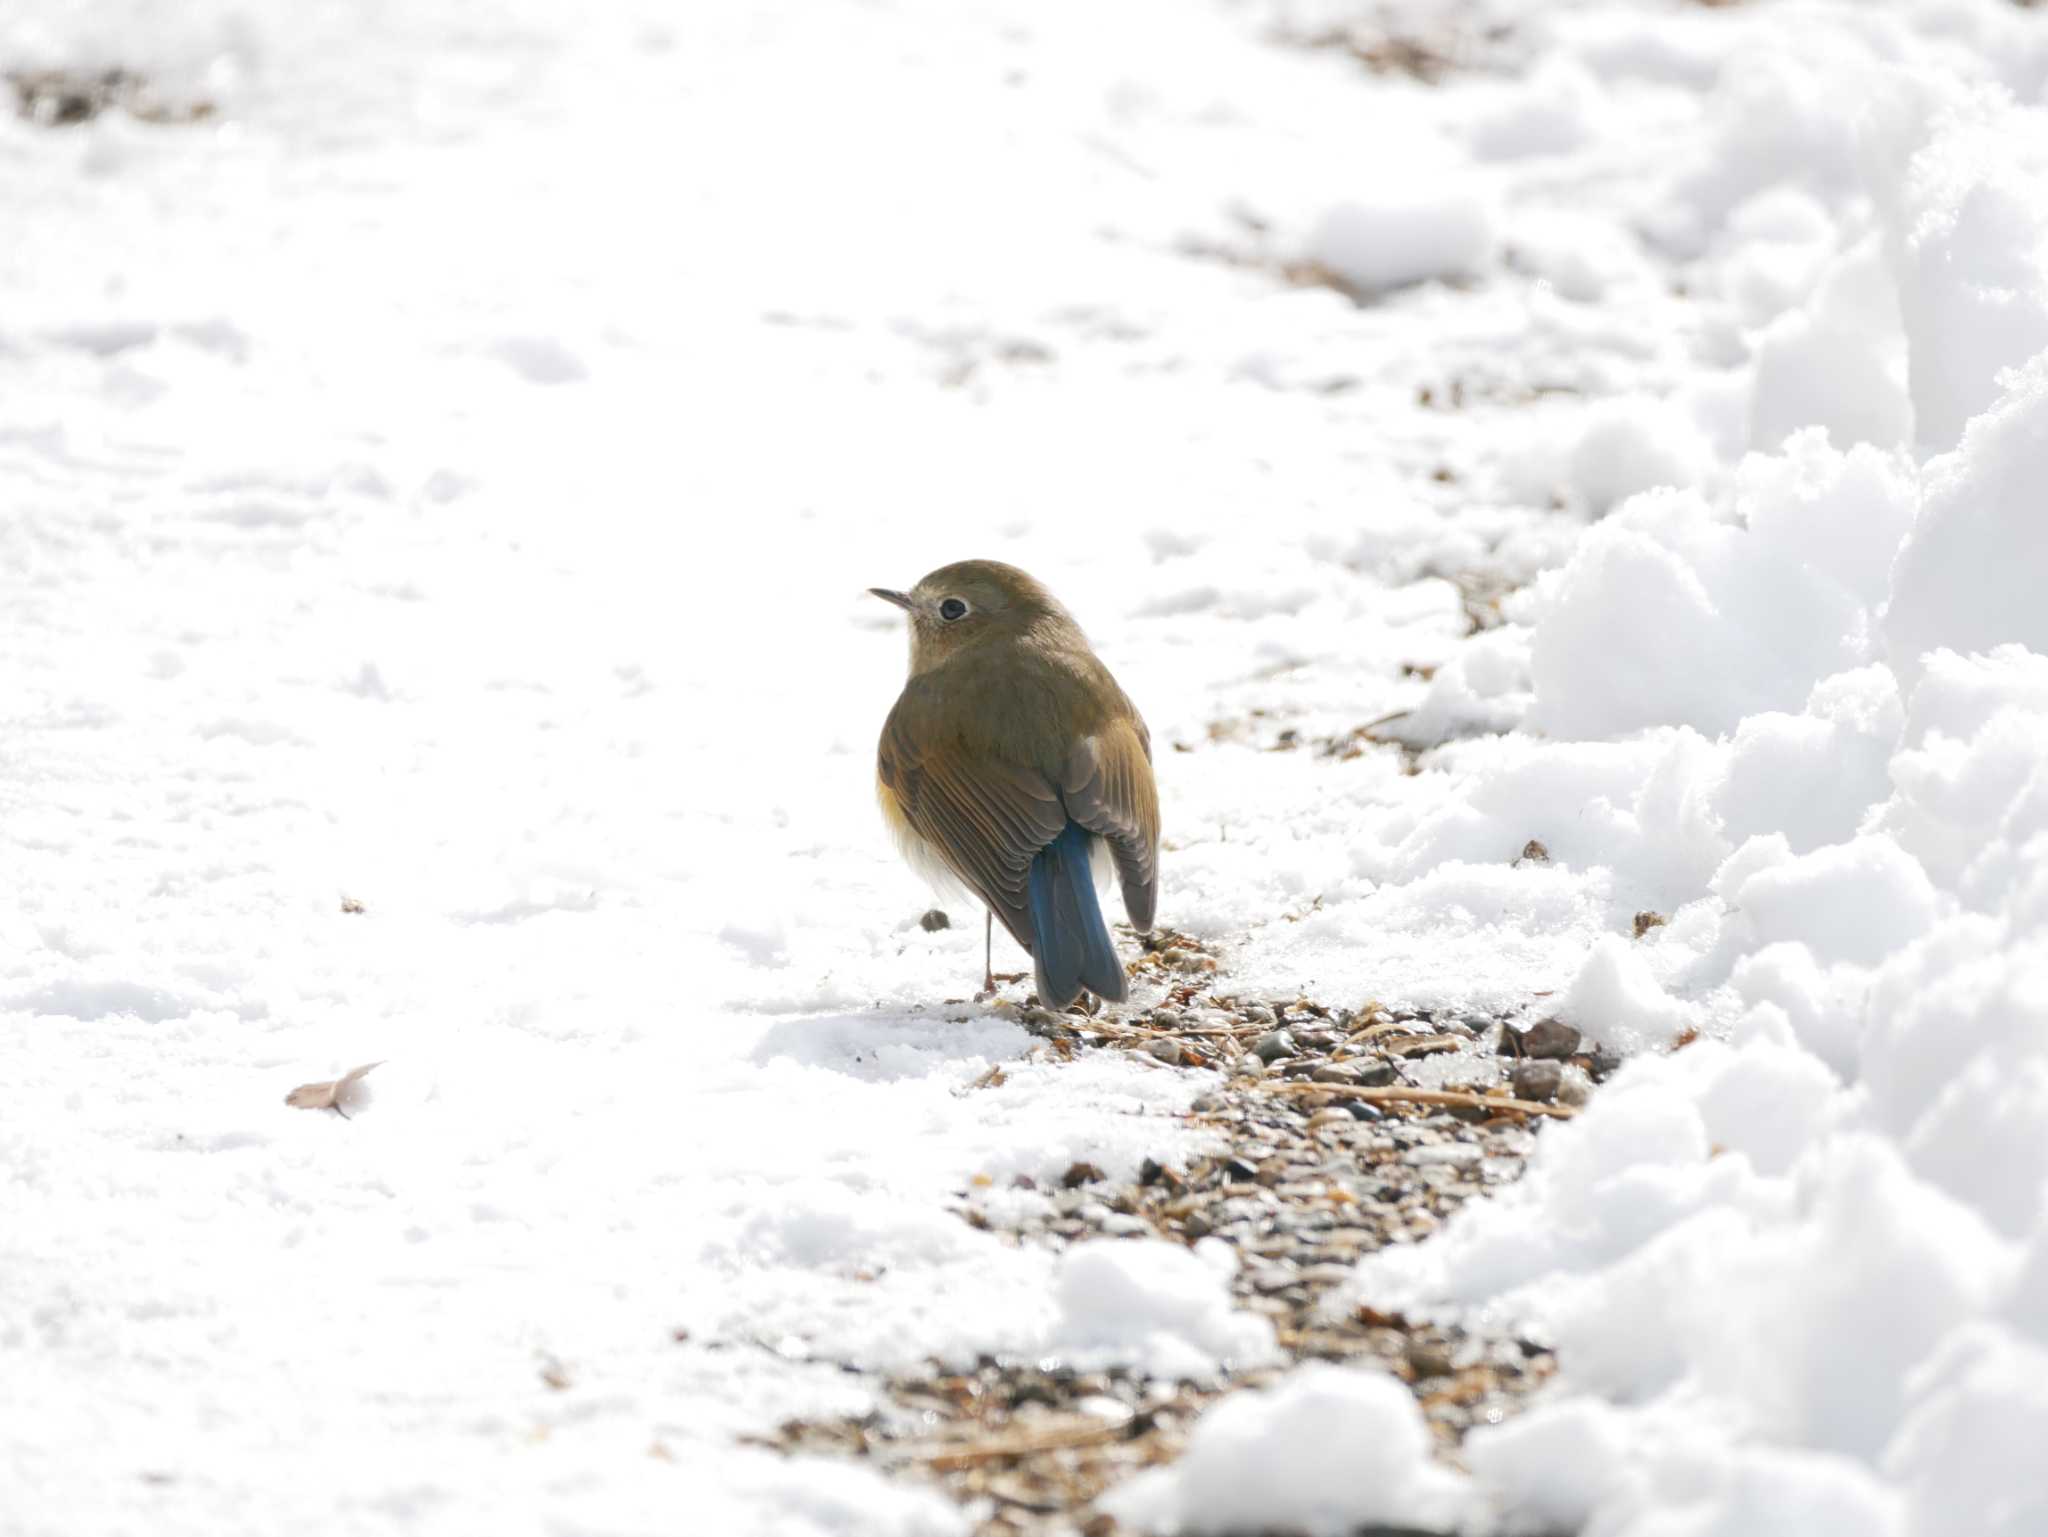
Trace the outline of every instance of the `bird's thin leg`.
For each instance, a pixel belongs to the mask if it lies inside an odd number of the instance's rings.
[[[1022,981],[1030,973],[1022,972],[995,974],[992,969],[992,939],[993,917],[992,910],[985,913],[984,989],[977,997],[978,1001],[986,1001],[995,997],[998,983]]]

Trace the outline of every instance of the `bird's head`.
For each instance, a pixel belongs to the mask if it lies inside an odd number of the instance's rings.
[[[1034,578],[1014,566],[991,560],[968,560],[947,565],[928,574],[907,592],[880,588],[870,588],[872,594],[904,609],[910,617],[912,674],[927,671],[966,647],[1000,636],[1014,635],[1049,617],[1072,624],[1064,610]]]

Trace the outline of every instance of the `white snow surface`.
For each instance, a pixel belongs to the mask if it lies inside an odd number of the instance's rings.
[[[1132,1365],[1162,1379],[1213,1379],[1219,1368],[1270,1365],[1280,1356],[1271,1321],[1233,1307],[1228,1284],[1239,1263],[1234,1250],[1219,1239],[1204,1240],[1191,1248],[1155,1239],[1079,1243],[1062,1256],[1053,1290],[1059,1314],[1041,1350],[1083,1370]]]
[[[1469,1502],[1466,1480],[1437,1465],[1429,1455],[1430,1432],[1411,1394],[1388,1373],[1312,1363],[1298,1368],[1271,1389],[1243,1391],[1220,1402],[1196,1425],[1182,1459],[1164,1469],[1147,1470],[1103,1499],[1105,1509],[1139,1529],[1188,1536],[1277,1530],[1298,1531],[1313,1537],[1345,1537],[1369,1523],[1406,1523],[1409,1529],[1457,1520]]]
[[[933,1492],[748,1442],[786,1418],[865,1412],[881,1370],[1018,1353],[1208,1375],[1269,1356],[1210,1260],[1128,1242],[1051,1255],[960,1220],[1028,1215],[1077,1158],[1120,1176],[1200,1146],[1182,1112],[1208,1079],[1112,1052],[1047,1063],[1005,1011],[972,1004],[982,941],[966,907],[937,934],[873,813],[870,751],[903,669],[899,617],[863,593],[976,554],[1017,561],[1062,595],[1151,722],[1167,819],[1162,920],[1214,943],[1240,996],[1559,1013],[1631,1060],[1508,1193],[1361,1267],[1343,1301],[1467,1314],[1559,1345],[1559,1386],[1442,1471],[1392,1383],[1314,1368],[1212,1410],[1182,1461],[1119,1496],[1123,1519],[1162,1532],[1387,1520],[1588,1537],[2031,1537],[2048,1520],[2048,146],[2048,14],[1987,0],[1539,4],[1537,0],[723,3],[36,0],[0,11],[0,71],[123,67],[217,111],[197,124],[0,122],[0,1143],[0,1532],[948,1532],[971,1520]],[[1466,61],[1427,86],[1309,42],[1371,13]],[[350,1119],[285,1108],[285,1090],[375,1060]],[[1414,750],[1323,751],[1373,720]]]

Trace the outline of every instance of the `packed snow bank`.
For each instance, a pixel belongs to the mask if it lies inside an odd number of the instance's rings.
[[[2014,642],[2048,654],[2048,602],[2044,602],[2040,577],[2048,568],[2048,519],[2041,516],[2041,491],[2048,482],[2048,350],[2011,375],[1989,410],[1970,421],[1958,448],[1926,466],[1924,500],[1909,537],[1899,551],[1883,628],[1891,659],[1903,680],[1917,676],[1923,656],[1937,648],[1975,652]],[[2038,264],[2048,274],[2048,245]],[[2048,188],[2048,171],[2038,185]]]
[[[1475,277],[1491,254],[1495,240],[1493,215],[1479,190],[1450,183],[1382,183],[1328,210],[1317,227],[1308,246],[1310,256],[1354,288],[1367,294],[1429,280]]]
[[[1892,152],[1920,141],[1894,182],[1880,171],[1874,192],[1882,209],[1898,283],[1898,308],[1909,347],[1908,366],[1917,439],[1930,452],[1954,447],[1969,424],[2006,393],[2001,376],[2048,348],[2048,212],[2039,191],[2048,173],[2048,148],[2032,130],[2031,113],[2018,112],[1989,95],[1938,106],[1890,100]],[[1916,114],[1932,111],[1933,132],[1921,131]]]
[[[1270,1321],[1235,1310],[1228,1284],[1238,1262],[1235,1250],[1217,1241],[1206,1241],[1192,1250],[1158,1240],[1082,1244],[1062,1257],[1054,1289],[1058,1313],[1048,1349],[1081,1370],[1094,1370],[1112,1364],[1137,1367],[1159,1378],[1209,1378],[1221,1368],[1269,1364],[1280,1354]]]
[[[1571,1126],[1548,1132],[1523,1184],[1459,1215],[1435,1241],[1367,1258],[1345,1300],[1386,1308],[1475,1309],[1555,1341],[1567,1392],[1513,1424],[1471,1435],[1468,1465],[1509,1530],[1659,1531],[1681,1509],[1689,1531],[2022,1534],[2048,1524],[2048,1469],[2031,1447],[2048,1415],[2048,1344],[2038,1280],[2048,1269],[2048,613],[2048,519],[2048,332],[2040,329],[2048,113],[1946,92],[1907,76],[1877,89],[1878,132],[1855,153],[1817,118],[1802,129],[1809,187],[1840,225],[1841,262],[1762,330],[1756,347],[1750,455],[1725,502],[1706,489],[1652,491],[1621,502],[1526,604],[1536,737],[1510,738],[1474,775],[1467,811],[1497,846],[1532,821],[1535,783],[1564,807],[1551,849],[1611,871],[1614,895],[1658,904],[1668,924],[1596,942],[1555,1008],[1599,1040],[1641,1052]],[[1690,245],[1709,254],[1750,186],[1701,170],[1687,185]],[[1847,191],[1860,164],[1888,233],[1881,268]],[[1858,340],[1903,324],[1904,374]],[[1745,96],[1768,119],[1770,76]]]
[[[1570,458],[1570,482],[1580,502],[1591,514],[1604,514],[1629,497],[1657,487],[1691,487],[1706,477],[1714,460],[1704,435],[1691,418],[1668,402],[1631,398],[1602,403],[1593,409]]]
[[[1169,1467],[1143,1473],[1101,1501],[1103,1508],[1142,1531],[1184,1537],[1275,1529],[1300,1531],[1310,1537],[1341,1537],[1373,1522],[1444,1530],[1464,1516],[1469,1501],[1464,1480],[1433,1464],[1427,1426],[1407,1389],[1386,1373],[1311,1363],[1290,1373],[1271,1388],[1242,1392],[1221,1402],[1198,1422],[1181,1457]]]
[[[1603,737],[1665,723],[1725,734],[1753,715],[1800,710],[1819,681],[1883,656],[1877,612],[1886,599],[1889,564],[1915,515],[1916,489],[1912,468],[1868,446],[1838,452],[1817,429],[1798,433],[1782,454],[1750,457],[1743,465],[1731,516],[1696,493],[1657,493],[1633,500],[1593,528],[1539,594],[1532,662],[1537,699],[1529,723],[1561,737]]]

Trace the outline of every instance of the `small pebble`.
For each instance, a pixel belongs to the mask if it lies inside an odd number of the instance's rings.
[[[1416,1147],[1405,1153],[1403,1161],[1412,1166],[1461,1168],[1478,1166],[1484,1156],[1483,1149],[1470,1143],[1450,1142]]]
[[[1062,1176],[1061,1182],[1064,1187],[1071,1190],[1088,1183],[1100,1181],[1106,1177],[1100,1167],[1090,1162],[1076,1161],[1069,1166]]]
[[[1265,1005],[1256,1003],[1245,1006],[1242,1011],[1245,1020],[1252,1023],[1271,1024],[1277,1019],[1274,1011]]]
[[[1130,1419],[1134,1412],[1131,1407],[1105,1393],[1099,1392],[1077,1400],[1071,1407],[1079,1413],[1111,1423],[1120,1424]]]
[[[1156,1038],[1147,1042],[1144,1049],[1149,1055],[1170,1066],[1181,1066],[1184,1060],[1185,1054],[1181,1041],[1170,1038]]]
[[[1564,1072],[1563,1064],[1549,1059],[1528,1059],[1518,1063],[1510,1075],[1510,1087],[1517,1098],[1536,1103],[1549,1103],[1558,1097]]]
[[[1313,1081],[1321,1083],[1349,1085],[1358,1085],[1361,1081],[1361,1075],[1358,1069],[1341,1063],[1326,1063],[1315,1068],[1311,1075]]]
[[[1415,1340],[1410,1342],[1405,1353],[1407,1362],[1417,1379],[1435,1378],[1450,1375],[1453,1369],[1450,1353],[1443,1344],[1425,1340]]]
[[[1583,1106],[1591,1095],[1592,1083],[1587,1074],[1575,1065],[1568,1065],[1563,1069],[1555,1098],[1558,1103],[1573,1107]]]
[[[1260,1036],[1253,1045],[1252,1050],[1259,1060],[1267,1064],[1297,1055],[1299,1048],[1293,1036],[1287,1030],[1275,1030]]]
[[[936,932],[950,928],[950,918],[944,911],[936,908],[925,912],[919,920],[921,928],[927,932]]]
[[[1578,1049],[1581,1037],[1577,1029],[1553,1017],[1540,1020],[1520,1033],[1520,1054],[1530,1058],[1561,1059],[1569,1057]]]
[[[1021,1021],[1025,1029],[1031,1034],[1049,1039],[1073,1039],[1077,1033],[1069,1024],[1058,1015],[1039,1006],[1033,1005],[1022,1010]]]

